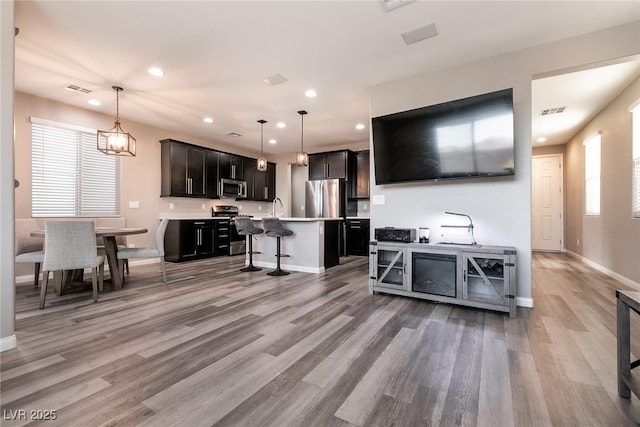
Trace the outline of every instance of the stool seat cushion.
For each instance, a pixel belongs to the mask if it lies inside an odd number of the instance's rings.
[[[233,220],[236,226],[237,231],[239,235],[250,235],[261,234],[265,231],[263,229],[255,226],[249,217],[245,217],[237,216],[233,218]]]
[[[294,235],[293,231],[283,226],[281,222],[278,218],[263,218],[263,225],[267,236],[274,237],[284,237]]]

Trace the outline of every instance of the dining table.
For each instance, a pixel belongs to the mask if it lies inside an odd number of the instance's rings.
[[[118,246],[115,237],[147,233],[149,229],[134,227],[97,227],[95,230],[96,238],[102,238],[103,240],[105,253],[109,268],[112,286],[116,289],[121,289],[123,285],[122,274],[119,270],[117,256]],[[54,271],[54,281],[56,284],[56,290],[59,295],[74,292],[72,283],[83,282],[83,270],[64,272],[58,276]],[[45,230],[38,230],[31,232],[31,237],[45,237]]]

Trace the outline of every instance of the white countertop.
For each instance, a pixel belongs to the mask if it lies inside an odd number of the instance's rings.
[[[366,216],[347,216],[346,219],[353,220],[370,220],[370,217]]]
[[[283,222],[307,222],[330,221],[339,221],[343,218],[313,218],[293,217],[276,217]],[[258,216],[250,218],[253,220],[256,221],[261,221],[263,217],[256,217]],[[268,216],[264,218],[272,218]]]

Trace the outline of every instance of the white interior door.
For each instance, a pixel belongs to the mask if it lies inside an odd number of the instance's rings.
[[[532,249],[543,251],[561,251],[563,247],[563,178],[562,157],[561,153],[552,155],[533,156],[532,165]]]

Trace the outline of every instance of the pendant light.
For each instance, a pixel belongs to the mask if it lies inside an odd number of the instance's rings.
[[[303,139],[303,131],[304,117],[307,113],[307,111],[302,110],[297,112],[301,117],[301,150],[296,153],[296,166],[308,166],[308,153],[304,152]]]
[[[261,126],[261,154],[256,163],[258,172],[259,171],[266,171],[267,169],[267,159],[264,155],[263,146],[263,127],[265,122],[266,124],[266,120],[261,119],[257,121]]]
[[[136,139],[129,133],[124,131],[120,126],[119,113],[119,93],[124,89],[119,86],[112,86],[112,89],[116,91],[116,114],[114,127],[106,131],[97,130],[97,149],[102,152],[108,155],[131,156],[136,156]]]

